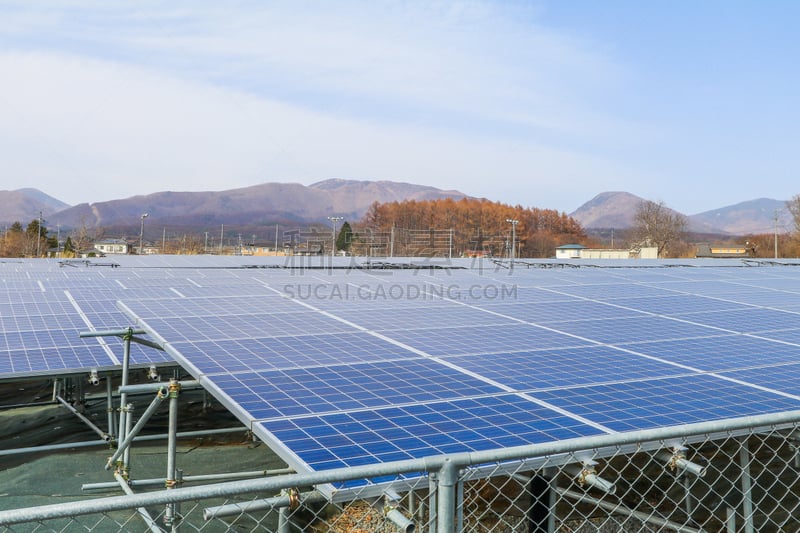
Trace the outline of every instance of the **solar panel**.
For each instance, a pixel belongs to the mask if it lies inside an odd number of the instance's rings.
[[[0,292],[10,296],[0,303],[0,376],[92,366],[115,361],[95,339],[77,340],[79,330],[124,328],[135,323],[167,346],[167,354],[135,347],[137,362],[175,360],[298,470],[313,470],[650,428],[800,408],[800,314],[800,272],[787,268],[720,268],[716,266],[700,268],[524,269],[363,271],[340,269],[241,268],[246,258],[123,258],[121,269],[52,270],[52,266],[0,266]],[[109,339],[110,352],[118,353],[118,339]]]

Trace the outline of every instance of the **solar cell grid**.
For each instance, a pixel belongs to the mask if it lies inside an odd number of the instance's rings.
[[[591,344],[591,342],[541,328],[525,324],[515,324],[511,325],[479,326],[467,326],[452,328],[419,329],[411,331],[398,330],[386,333],[393,339],[433,356],[502,353],[535,349],[548,349],[560,347],[571,347]]]
[[[439,402],[294,419],[276,419],[257,423],[293,450],[314,470],[319,470],[393,460],[416,458],[435,454],[482,450],[598,434],[599,430],[514,395],[499,396]]]
[[[598,383],[645,379],[657,376],[668,376],[685,375],[691,371],[676,365],[672,365],[630,353],[608,346],[587,346],[578,348],[485,355],[457,356],[444,358],[449,362],[461,368],[481,375],[519,391],[532,391],[544,389],[575,387]]]
[[[714,337],[629,344],[625,347],[635,352],[649,355],[680,364],[710,372],[770,364],[800,361],[800,347],[753,337],[738,335],[722,335]]]
[[[316,335],[306,335],[289,337],[253,338],[219,341],[177,341],[170,345],[203,374],[274,369],[314,367],[336,364],[344,364],[368,361],[378,361],[402,358],[416,358],[420,356],[393,344],[363,332]]]
[[[368,363],[247,373],[230,373],[206,376],[207,380],[222,390],[254,418],[261,419],[363,409],[501,393],[501,389],[431,360],[419,359]]]
[[[656,316],[642,316],[627,318],[614,318],[577,322],[560,321],[554,317],[553,321],[542,323],[562,332],[568,333],[598,342],[609,344],[621,344],[653,340],[663,340],[689,338],[697,338],[718,335],[722,332],[709,326],[698,325],[683,321]]]
[[[720,328],[741,333],[765,332],[777,329],[783,329],[800,328],[800,313],[789,312],[753,307],[749,307],[744,309],[723,311],[718,311],[711,313],[695,313],[682,318],[695,323]]]
[[[687,376],[591,386],[580,388],[536,392],[533,396],[617,431],[628,431],[739,417],[760,413],[770,413],[800,409],[800,399],[790,398],[724,380],[710,375],[698,374]]]
[[[796,363],[800,358],[795,358],[792,363],[781,365],[746,369],[722,372],[720,375],[728,377],[761,386],[767,389],[800,397],[800,363]]]

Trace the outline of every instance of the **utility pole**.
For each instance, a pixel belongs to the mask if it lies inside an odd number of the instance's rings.
[[[512,225],[512,234],[511,251],[510,255],[511,259],[511,268],[513,268],[513,263],[515,259],[516,255],[516,227],[519,222],[517,219],[506,219],[506,221]]]
[[[777,259],[778,257],[778,229],[779,211],[777,208],[774,212],[774,223],[775,227],[774,232],[774,258]]]
[[[330,216],[326,218],[333,222],[332,223],[333,231],[333,235],[331,255],[332,258],[335,257],[336,247],[336,225],[337,221],[344,219],[340,216]]]
[[[42,232],[42,211],[40,211],[39,214],[38,228],[37,243],[37,257],[40,257],[41,240]]]

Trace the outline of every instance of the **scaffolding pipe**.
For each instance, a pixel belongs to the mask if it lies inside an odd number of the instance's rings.
[[[647,513],[633,510],[618,504],[604,501],[586,494],[558,487],[554,487],[555,491],[562,495],[576,500],[580,503],[587,503],[601,508],[607,511],[622,514],[634,518],[661,528],[667,528],[679,533],[704,533],[702,530],[676,523],[664,518]]]
[[[455,488],[458,482],[458,466],[450,460],[446,458],[439,471],[438,480],[438,506],[437,533],[453,533],[455,525],[455,520],[456,492]]]
[[[129,374],[130,352],[130,340],[133,335],[134,331],[130,326],[123,334],[123,360],[121,380],[121,387],[125,387],[128,383]],[[120,395],[120,412],[119,427],[117,435],[117,439],[124,439],[126,435],[125,432],[125,417],[124,410],[127,405],[127,394],[123,392]],[[80,336],[84,336],[83,332]]]
[[[175,516],[172,522],[172,529],[171,533],[178,533],[180,526],[182,518],[181,513],[181,502],[179,501],[172,504],[174,509]],[[184,482],[183,469],[176,469],[176,482],[179,486]]]
[[[67,408],[71,413],[75,415],[89,427],[93,431],[99,435],[105,442],[111,441],[111,436],[96,425],[90,420],[76,409],[60,396],[58,396],[57,401]]]
[[[132,429],[126,433],[124,440],[119,444],[117,449],[113,455],[108,460],[105,469],[110,470],[116,460],[124,453],[128,450],[131,443],[156,411],[166,396],[166,395],[159,392]]]
[[[293,496],[288,494],[246,502],[228,504],[212,507],[204,508],[203,513],[204,520],[208,520],[236,516],[247,513],[266,511],[277,509],[283,510],[295,506],[316,503],[327,502],[327,498],[323,495],[315,491],[297,494]]]
[[[108,434],[111,440],[113,440],[115,431],[114,422],[113,394],[112,387],[112,383],[111,376],[107,374],[106,378],[107,388],[107,418]]]
[[[176,488],[176,477],[177,437],[178,398],[181,388],[179,382],[173,378],[169,384],[169,411],[167,469],[165,485],[167,490],[172,490]],[[170,527],[175,519],[175,512],[174,504],[166,504],[164,522]]]
[[[46,452],[75,448],[79,448],[108,445],[107,441],[100,440],[98,441],[87,441],[49,445],[38,446],[5,450],[0,450],[0,456],[16,455],[20,454]],[[215,430],[202,430],[187,432],[182,432],[177,434],[178,438],[191,438],[209,435],[242,432],[247,432],[246,428],[226,428]],[[139,436],[134,439],[134,442],[161,440],[168,438],[166,434]]]
[[[277,533],[290,533],[290,529],[289,512],[287,507],[283,505],[279,510],[277,530]]]
[[[225,481],[239,479],[248,479],[290,474],[296,471],[291,468],[286,468],[282,469],[270,470],[201,475],[185,476],[181,477],[184,483],[219,481]],[[156,486],[164,486],[167,478],[148,478],[150,479],[133,480],[129,480],[129,484],[132,488]],[[118,484],[111,482],[101,482],[99,483],[88,483],[81,486],[82,491],[103,490],[111,488],[115,488]]]
[[[741,444],[739,452],[740,463],[742,471],[741,483],[742,495],[742,502],[744,522],[744,529],[745,533],[754,533],[753,515],[752,486],[750,468],[750,457],[747,437],[744,437],[740,440]]]
[[[428,495],[429,515],[429,533],[436,533],[437,523],[438,504],[437,503],[438,492],[437,479],[437,474],[435,471],[430,473],[429,478],[429,491]]]
[[[82,442],[47,445],[6,450],[0,450],[0,457],[20,454],[44,452],[57,451],[68,449],[89,447],[98,446],[108,446],[108,441],[102,440],[96,441],[88,441]],[[111,485],[116,486],[116,484]]]
[[[153,393],[163,389],[168,389],[170,382],[154,382],[152,383],[148,383],[120,386],[118,389],[119,393],[134,394]],[[182,391],[183,390],[202,388],[201,382],[194,380],[178,381]]]
[[[137,511],[148,526],[152,533],[163,533],[163,531],[153,519],[144,507],[138,507]],[[115,473],[114,476],[122,490],[129,496],[133,496],[135,494],[128,485],[124,477],[119,473]]]
[[[131,432],[133,423],[133,416],[134,404],[128,403],[125,408],[125,430],[124,435],[127,436]],[[124,449],[122,456],[122,467],[126,476],[126,478],[130,468],[130,445]]]

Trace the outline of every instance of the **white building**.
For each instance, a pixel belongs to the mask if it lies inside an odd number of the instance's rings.
[[[104,254],[129,254],[129,245],[124,239],[103,239],[102,240],[96,241],[93,246],[98,251]]]

